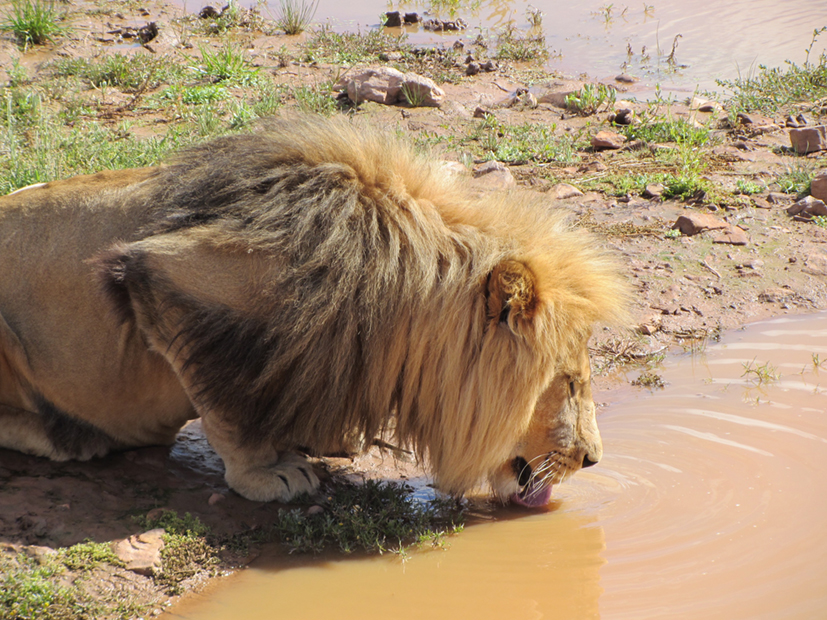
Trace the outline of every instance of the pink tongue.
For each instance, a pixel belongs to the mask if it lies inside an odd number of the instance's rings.
[[[532,508],[545,506],[550,500],[552,492],[552,485],[546,485],[539,488],[535,487],[530,487],[522,493],[516,493],[511,496],[511,501],[519,505]]]

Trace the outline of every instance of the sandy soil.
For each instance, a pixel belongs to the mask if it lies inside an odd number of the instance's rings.
[[[784,210],[795,198],[759,193],[737,208],[716,209],[714,215],[746,230],[747,246],[714,243],[709,233],[669,240],[663,233],[682,213],[712,212],[709,206],[634,196],[620,199],[595,192],[564,199],[555,198],[559,180],[576,184],[626,163],[622,150],[583,152],[580,164],[557,170],[551,181],[541,166],[512,166],[510,171],[524,190],[545,193],[550,205],[571,211],[582,223],[606,235],[606,242],[623,257],[638,293],[635,302],[636,331],[597,333],[594,342],[595,366],[599,368],[625,353],[646,360],[646,354],[699,341],[751,321],[783,314],[809,312],[827,307],[827,229],[791,219]],[[0,554],[70,545],[84,540],[107,541],[125,538],[140,531],[134,519],[160,507],[194,514],[221,535],[268,526],[273,519],[278,506],[250,502],[229,491],[223,479],[223,468],[195,422],[185,429],[173,447],[135,450],[85,463],[56,463],[0,449]],[[374,117],[376,122],[401,127],[415,135],[427,131],[440,135],[459,131],[475,122],[472,112],[483,105],[505,123],[552,123],[577,131],[605,120],[606,113],[584,120],[545,103],[531,110],[495,106],[520,85],[518,73],[500,72],[480,75],[456,85],[444,85],[448,102],[439,109],[413,109],[365,103],[357,113]],[[730,188],[738,178],[775,178],[800,158],[789,153],[788,134],[780,115],[760,131],[720,129],[720,144],[708,154],[707,180]],[[14,57],[31,72],[56,56],[90,57],[118,43],[116,36],[101,34],[172,18],[178,10],[151,2],[113,15],[85,17],[82,37],[22,54],[7,41],[0,45],[0,68]],[[376,449],[356,460],[334,459],[318,463],[340,473],[366,472],[370,476],[415,478],[421,475],[411,462],[397,461]],[[317,82],[334,73],[333,67],[290,65],[269,70],[275,80]],[[285,44],[295,45],[296,38],[258,34],[250,36],[254,56],[263,64]],[[169,601],[169,596],[148,577],[131,574],[135,592],[156,607]],[[598,376],[598,400],[610,402],[619,380]],[[671,105],[670,115],[705,121],[708,117],[683,105]],[[227,566],[246,563],[255,552],[231,558]],[[814,165],[827,166],[823,152],[807,158]],[[127,572],[119,569],[100,579],[124,579]],[[155,41],[155,53],[176,42]],[[133,113],[124,108],[120,116],[127,118]],[[147,53],[131,46],[128,53]],[[0,69],[0,81],[8,78]]]

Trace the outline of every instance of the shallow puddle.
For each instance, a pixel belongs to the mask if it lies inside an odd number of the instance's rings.
[[[288,618],[387,619],[425,618],[526,619],[549,618],[807,619],[824,617],[827,601],[827,395],[827,313],[761,322],[729,335],[700,353],[667,358],[663,372],[668,387],[654,393],[628,391],[603,408],[599,420],[606,447],[602,462],[554,489],[556,499],[549,511],[537,515],[502,509],[491,522],[473,524],[451,540],[449,550],[413,554],[406,563],[394,557],[319,560],[295,558],[264,562],[225,581],[207,595],[188,601],[166,617],[193,620]]]
[[[716,89],[715,78],[732,79],[752,75],[760,64],[780,67],[787,59],[802,65],[815,28],[827,25],[824,0],[797,0],[791,3],[772,0],[729,0],[725,3],[705,0],[648,0],[644,2],[610,2],[606,0],[584,0],[580,2],[562,2],[558,0],[489,0],[454,2],[418,2],[388,3],[376,0],[353,0],[347,3],[321,0],[314,21],[329,24],[338,31],[363,32],[378,27],[380,13],[393,9],[423,13],[433,6],[461,6],[453,15],[448,9],[428,15],[442,19],[463,18],[470,24],[466,32],[436,35],[414,26],[405,27],[410,41],[416,43],[444,42],[448,46],[458,39],[473,40],[482,29],[494,30],[511,23],[524,32],[530,28],[526,10],[533,6],[544,13],[542,29],[553,55],[548,67],[574,75],[585,72],[594,79],[610,78],[624,70],[643,79],[638,97],[650,95],[658,84],[665,91],[691,93],[697,86],[702,90]],[[814,62],[824,49],[826,36],[822,36],[810,53]],[[677,47],[671,65],[668,59],[677,36]],[[278,0],[268,0],[272,11],[278,6]]]

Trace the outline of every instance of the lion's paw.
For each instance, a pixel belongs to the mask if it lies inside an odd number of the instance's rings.
[[[225,478],[230,487],[241,495],[248,499],[256,501],[271,501],[288,502],[302,493],[313,493],[319,488],[319,480],[312,467],[304,457],[291,453],[286,453],[275,463],[268,465],[243,468],[237,468],[227,467]]]

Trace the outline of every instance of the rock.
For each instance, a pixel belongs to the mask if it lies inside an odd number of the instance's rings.
[[[214,19],[219,17],[220,13],[217,9],[209,5],[205,5],[201,10],[198,15],[201,19]]]
[[[827,202],[827,170],[822,170],[812,179],[810,189],[811,196],[822,201]]]
[[[754,127],[765,127],[775,124],[771,118],[755,113],[738,113],[737,118],[740,124],[745,125],[750,125]]]
[[[701,112],[715,112],[722,111],[722,106],[718,103],[714,101],[705,99],[698,97],[692,97],[689,106],[690,110],[697,110]]]
[[[586,82],[573,80],[554,80],[543,85],[532,87],[532,92],[540,103],[546,103],[562,109],[567,109],[566,100],[567,96],[580,90]]]
[[[623,108],[616,110],[616,112],[609,116],[609,121],[619,125],[624,125],[624,126],[633,124],[635,120],[635,111],[629,108]]]
[[[467,27],[467,23],[461,18],[451,21],[446,21],[434,19],[427,20],[423,24],[423,29],[436,32],[451,31],[458,31],[463,30]]]
[[[403,21],[404,25],[409,25],[418,23],[421,21],[418,13],[414,12],[409,12],[404,14]]]
[[[797,153],[804,154],[821,150],[827,149],[827,126],[823,125],[806,127],[789,130],[791,144]]]
[[[477,106],[473,113],[473,118],[486,118],[492,116],[492,113],[488,109],[481,106]]]
[[[661,198],[665,188],[662,184],[656,183],[658,184],[650,184],[646,186],[643,192],[643,197],[648,198]]]
[[[161,566],[161,551],[164,546],[163,537],[164,529],[158,528],[112,543],[112,551],[124,564],[126,569],[143,575],[152,576]]]
[[[400,61],[403,57],[401,52],[392,51],[390,52],[381,52],[379,55],[379,59],[386,62],[393,62]]]
[[[385,14],[385,22],[383,26],[392,28],[393,27],[400,27],[402,24],[402,17],[399,11],[390,11]]]
[[[796,202],[786,209],[787,214],[793,216],[799,215],[814,216],[827,216],[827,206],[824,201],[818,199],[810,195]]]
[[[372,101],[384,104],[393,104],[401,101],[414,105],[438,107],[445,95],[444,91],[428,78],[412,73],[405,73],[390,67],[379,67],[366,69],[351,76],[346,76],[337,84],[338,88],[346,90],[349,99],[353,102]]]
[[[827,254],[817,251],[805,258],[805,266],[802,270],[810,275],[827,276]]]
[[[593,148],[598,149],[620,149],[627,140],[626,137],[616,133],[608,131],[599,131],[592,139],[591,143]]]
[[[465,73],[469,76],[479,74],[481,70],[479,63],[473,61],[468,63]]]
[[[785,120],[785,126],[789,128],[799,128],[808,125],[809,121],[803,114],[799,113],[796,117],[791,116],[793,115],[788,115]]]
[[[445,93],[432,79],[413,73],[405,73],[404,79],[401,89],[401,95],[400,100],[405,99],[409,105],[431,107],[439,107],[445,97]]]
[[[473,177],[477,180],[477,184],[485,189],[505,189],[516,186],[516,181],[511,173],[503,163],[496,161],[489,161],[475,167],[473,171]]]
[[[208,505],[212,506],[225,500],[227,496],[221,493],[214,493],[210,495],[208,501]]]
[[[752,196],[751,200],[754,206],[754,207],[762,209],[771,209],[772,205],[766,199],[756,196]]]
[[[322,506],[318,505],[313,505],[308,508],[306,513],[309,517],[310,516],[323,513],[324,512],[324,508]]]
[[[346,90],[348,97],[352,102],[357,103],[364,101],[373,101],[384,104],[396,103],[399,99],[402,86],[406,75],[399,70],[389,67],[380,67],[378,68],[370,68],[352,76],[344,78],[346,82]]]
[[[737,226],[728,225],[726,228],[716,233],[713,237],[712,242],[718,244],[728,244],[742,246],[747,245],[749,240],[744,230]]]
[[[729,228],[729,224],[712,215],[703,213],[691,213],[687,215],[682,215],[678,217],[672,228],[680,231],[682,235],[691,236],[710,230],[717,230]]]
[[[620,74],[614,77],[615,81],[629,84],[637,82],[639,78],[626,74]]]
[[[29,557],[35,560],[40,565],[48,564],[55,556],[55,550],[47,546],[33,545],[24,546],[23,548],[24,553]]]
[[[584,195],[582,191],[572,185],[565,183],[559,183],[554,188],[555,197],[562,200],[575,197],[582,196]]]

